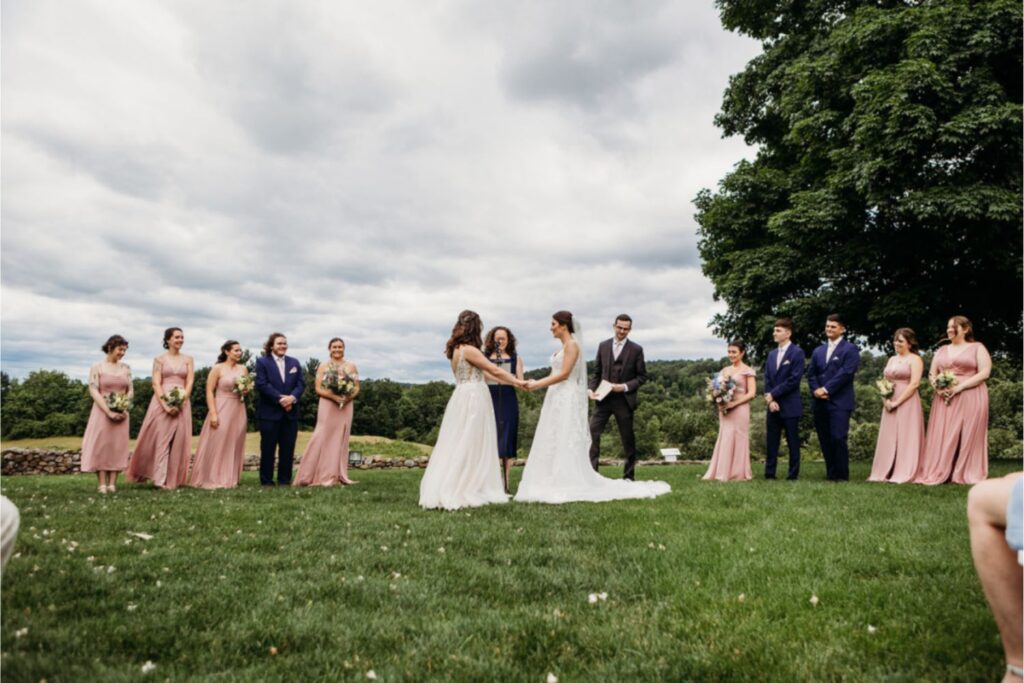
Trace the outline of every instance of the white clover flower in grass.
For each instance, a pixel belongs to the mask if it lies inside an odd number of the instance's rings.
[[[598,598],[602,601],[606,601],[609,595],[605,592],[600,592],[602,593],[598,593]]]
[[[15,631],[15,636],[18,640],[19,639],[27,635],[28,633],[28,629],[29,628],[25,627]]]
[[[365,675],[368,680],[377,680],[377,676],[374,670],[370,669],[372,670],[367,671]]]
[[[156,664],[149,660],[148,660],[141,666],[141,670],[143,674],[148,674],[156,668]]]
[[[867,628],[868,633],[874,635],[877,631],[877,627],[874,626],[869,624]]]
[[[553,672],[549,672],[547,675],[546,679],[546,683],[558,683],[558,679]]]
[[[126,607],[127,611],[132,612],[133,612],[137,609],[137,605],[135,604],[128,604]]]
[[[819,603],[819,598],[815,595],[813,593],[809,601],[812,606],[816,607]]]
[[[746,597],[745,593],[741,593],[736,600],[740,603],[744,603],[746,599]]]

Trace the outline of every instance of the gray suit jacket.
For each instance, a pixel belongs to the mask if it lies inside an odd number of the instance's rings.
[[[621,375],[618,382],[626,385],[628,389],[624,394],[624,398],[631,409],[635,410],[638,399],[638,388],[648,380],[643,350],[641,346],[627,339],[620,353],[621,367]],[[595,390],[602,380],[614,381],[611,375],[614,362],[613,351],[613,339],[607,339],[599,345],[597,353],[594,371],[589,383],[590,390]]]

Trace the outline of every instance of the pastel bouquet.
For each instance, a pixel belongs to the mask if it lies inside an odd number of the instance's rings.
[[[243,398],[253,390],[254,386],[254,380],[252,376],[248,374],[240,376],[234,380],[232,391],[238,396]]]
[[[343,366],[337,364],[331,363],[325,372],[322,383],[328,390],[340,397],[343,401],[351,396],[355,392],[356,386],[356,382],[355,378],[345,371]]]
[[[132,403],[127,394],[123,393],[110,393],[106,395],[105,399],[107,407],[112,411],[116,413],[126,413],[131,407]]]
[[[719,373],[707,380],[705,395],[707,401],[714,404],[719,408],[724,408],[725,405],[732,401],[737,384],[736,380],[732,376],[724,377]]]
[[[932,382],[934,388],[940,392],[947,390],[958,384],[958,381],[954,373],[950,370],[945,370],[937,375]],[[949,404],[952,397],[944,397],[946,404]]]
[[[894,386],[892,382],[886,378],[883,378],[876,380],[875,385],[879,395],[883,398],[890,398],[894,393]]]
[[[184,390],[180,387],[174,387],[163,395],[163,402],[169,407],[174,408],[180,408],[183,404],[186,398]]]

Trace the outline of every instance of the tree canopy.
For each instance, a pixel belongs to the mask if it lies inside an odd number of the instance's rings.
[[[696,198],[702,268],[729,309],[712,320],[717,334],[747,339],[761,355],[769,347],[772,321],[782,314],[797,321],[797,340],[807,347],[820,338],[825,314],[842,312],[851,333],[874,346],[886,345],[897,327],[912,326],[926,348],[944,337],[946,319],[959,313],[973,319],[976,336],[994,351],[1020,359],[1022,343],[1022,246],[1021,174],[1022,112],[1021,5],[1007,0],[932,2],[809,0],[717,0],[724,27],[763,41],[763,52],[730,80],[716,123],[726,135],[740,135],[758,149],[755,160],[739,162],[714,191],[702,190]]]

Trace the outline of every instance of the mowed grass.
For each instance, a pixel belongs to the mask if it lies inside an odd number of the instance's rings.
[[[997,680],[1003,667],[998,635],[972,568],[964,512],[968,488],[824,483],[821,463],[808,463],[801,482],[705,483],[700,466],[641,468],[640,477],[670,480],[674,492],[656,500],[553,506],[513,504],[449,513],[420,510],[416,504],[421,471],[360,471],[354,488],[262,490],[251,473],[236,491],[162,491],[124,484],[115,496],[99,497],[92,476],[5,477],[2,491],[22,509],[22,533],[2,582],[2,678],[7,681],[170,680],[262,681],[365,680],[372,669],[378,680],[544,681],[550,671],[563,681],[688,680],[862,681]],[[1020,463],[994,464],[992,476],[1009,472]],[[870,466],[857,462],[851,474],[863,481]],[[590,605],[587,594],[604,592],[608,599]],[[149,660],[157,667],[147,675],[140,668]]]

